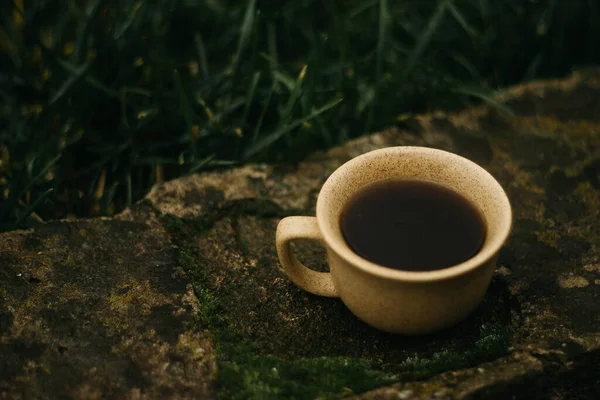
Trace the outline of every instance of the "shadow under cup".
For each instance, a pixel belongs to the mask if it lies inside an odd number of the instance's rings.
[[[333,173],[323,186],[317,201],[317,217],[319,229],[327,249],[331,275],[337,294],[353,313],[369,324],[386,331],[413,334],[435,331],[457,323],[473,311],[483,298],[494,271],[498,252],[507,238],[511,228],[512,217],[510,203],[500,184],[484,169],[471,161],[457,155],[437,149],[407,146],[387,148],[370,152],[349,161]],[[400,178],[424,180],[440,184],[453,190],[474,204],[481,213],[486,227],[486,235],[481,248],[475,256],[455,266],[433,271],[403,271],[380,266],[361,257],[350,249],[343,236],[340,224],[341,214],[349,200],[364,187],[372,183],[389,178]]]

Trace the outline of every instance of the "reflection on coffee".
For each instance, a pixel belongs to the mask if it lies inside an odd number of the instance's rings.
[[[471,202],[452,190],[438,184],[422,180],[388,179],[369,184],[352,197],[341,213],[341,228],[345,239],[352,250],[362,257],[377,264],[391,268],[410,271],[426,271],[442,269],[458,264],[474,256],[481,248],[486,234],[484,221],[479,211]]]

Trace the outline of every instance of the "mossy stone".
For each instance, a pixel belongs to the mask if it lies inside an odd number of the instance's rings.
[[[145,201],[113,218],[50,223],[30,231],[10,232],[0,236],[0,397],[143,398],[328,398],[351,397],[370,399],[489,398],[527,398],[552,396],[594,398],[600,388],[600,179],[600,70],[587,70],[564,80],[529,84],[510,89],[501,101],[512,107],[515,117],[487,105],[452,114],[438,113],[414,117],[410,130],[392,129],[355,140],[294,165],[250,165],[236,169],[203,173],[156,185]],[[362,323],[337,299],[316,297],[299,289],[281,272],[274,247],[275,226],[287,215],[312,215],[320,186],[337,167],[349,159],[372,149],[398,145],[429,146],[448,150],[477,161],[502,183],[514,207],[514,230],[499,259],[498,268],[484,302],[468,319],[447,331],[418,338],[384,334]],[[306,264],[326,271],[322,248],[310,243],[298,243],[297,250]]]

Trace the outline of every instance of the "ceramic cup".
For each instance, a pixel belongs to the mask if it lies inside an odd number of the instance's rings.
[[[405,146],[385,148],[367,153],[350,160],[339,168],[327,179],[318,196],[315,217],[285,217],[277,226],[276,245],[282,268],[294,283],[309,292],[317,295],[340,298],[357,317],[380,330],[411,335],[433,332],[452,326],[467,317],[482,300],[491,280],[499,251],[509,235],[512,219],[511,205],[501,185],[484,169],[468,159],[445,151],[430,148]],[[375,264],[353,252],[343,238],[340,225],[341,213],[349,199],[366,185],[386,178],[407,178],[431,181],[453,189],[477,206],[485,220],[486,236],[481,249],[475,256],[457,265],[439,270],[417,272],[392,269]],[[299,262],[291,252],[290,242],[295,239],[310,239],[318,241],[326,248],[330,272],[324,273],[311,270]]]

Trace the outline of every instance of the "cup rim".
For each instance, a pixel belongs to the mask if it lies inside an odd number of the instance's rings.
[[[495,256],[506,241],[512,229],[512,209],[508,197],[499,182],[485,169],[469,159],[441,149],[419,146],[395,146],[375,150],[365,153],[346,162],[332,173],[323,186],[317,200],[316,215],[319,227],[325,243],[340,257],[346,262],[367,273],[390,280],[413,282],[421,282],[438,281],[459,276],[469,272],[485,264]],[[338,238],[323,220],[325,215],[324,203],[321,194],[329,190],[335,179],[354,165],[370,157],[377,157],[389,154],[407,154],[405,153],[419,154],[429,156],[441,155],[452,158],[477,170],[485,177],[489,184],[496,187],[501,195],[500,201],[504,210],[500,231],[494,241],[485,245],[476,255],[461,263],[443,269],[427,271],[417,271],[397,270],[374,263],[360,256],[349,247],[343,238]]]

